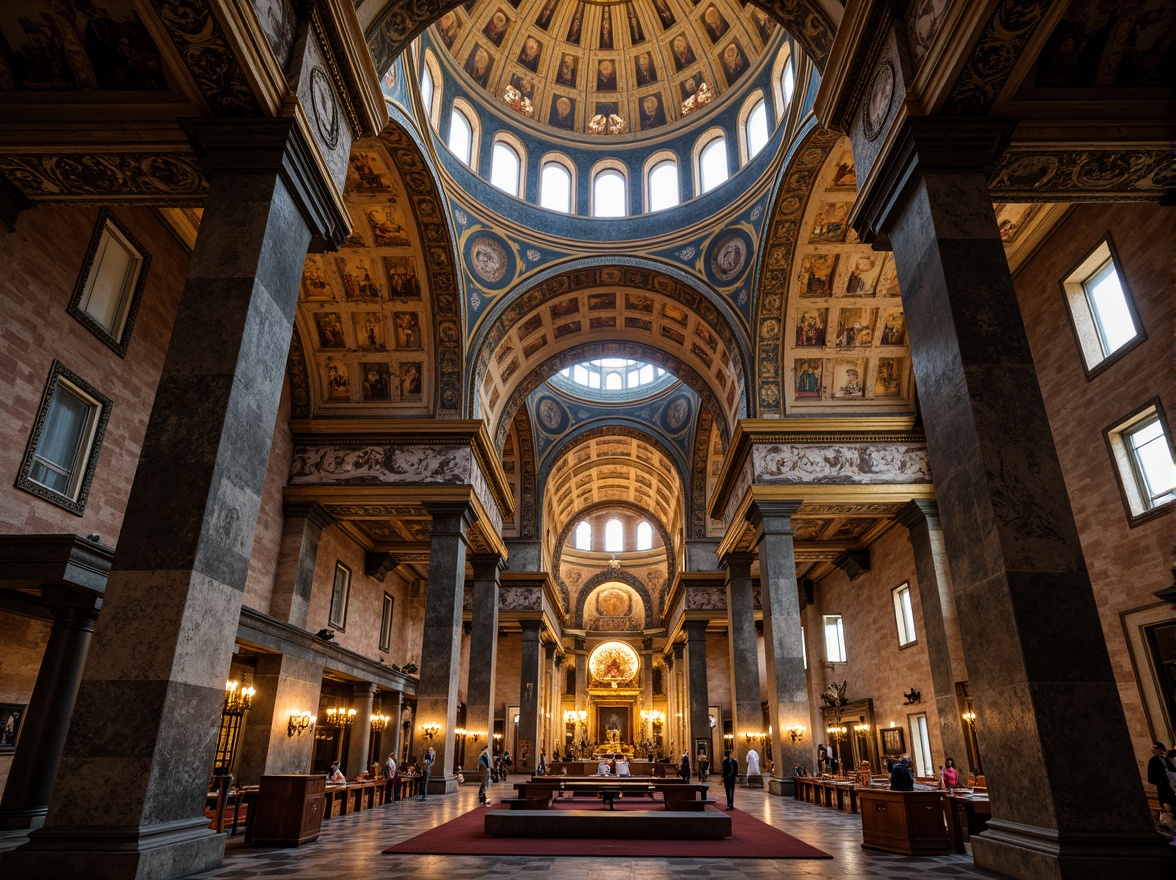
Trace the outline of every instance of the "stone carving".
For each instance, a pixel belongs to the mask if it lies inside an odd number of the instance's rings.
[[[718,586],[692,585],[686,588],[685,605],[686,610],[725,611],[727,607],[725,588]]]
[[[928,483],[932,481],[926,446],[906,444],[790,444],[759,445],[753,446],[752,459],[757,481],[767,483],[814,483],[821,484],[864,483],[869,484],[892,483]]]
[[[470,246],[470,264],[473,271],[481,280],[490,283],[496,283],[502,280],[508,268],[508,261],[506,252],[500,242],[488,235],[481,235],[472,240]]]
[[[876,71],[871,82],[863,108],[863,118],[864,130],[867,140],[874,141],[881,132],[883,125],[888,118],[894,92],[895,76],[893,65],[887,60]]]
[[[332,150],[338,145],[340,131],[339,109],[329,78],[320,66],[315,66],[311,71],[310,82],[311,104],[317,130],[325,145]]]
[[[500,588],[499,605],[499,611],[524,610],[542,610],[542,588],[537,586],[503,586]]]
[[[734,280],[743,270],[747,262],[748,250],[745,238],[741,235],[732,233],[721,238],[715,245],[711,253],[710,260],[712,273],[720,282],[728,282]]]
[[[146,155],[139,153],[5,155],[0,158],[0,170],[24,194],[41,201],[68,196],[100,196],[107,201],[125,201],[132,197],[139,204],[148,203],[153,196],[167,205],[202,205],[207,192],[207,185],[191,152]]]
[[[1109,151],[1103,150],[1044,151],[1013,147],[1006,151],[991,179],[990,188],[994,195],[1005,201],[1029,200],[1062,194],[1085,200],[1105,199],[1118,201],[1134,199],[1158,200],[1172,187],[1176,177],[1172,170],[1170,156],[1166,150]]]
[[[943,111],[945,115],[981,116],[986,114],[1004,87],[1014,66],[1021,58],[1025,47],[1035,33],[1051,3],[1025,0],[1004,0],[997,4],[992,17],[974,46],[948,98]]]
[[[207,4],[201,0],[159,0],[153,4],[164,28],[182,57],[186,69],[195,81],[203,96],[216,115],[240,117],[260,115],[260,108],[245,73],[228,44],[221,26]]]
[[[290,470],[291,485],[390,483],[435,483],[458,484],[469,482],[473,477],[472,451],[467,447],[372,445],[357,449],[334,446],[300,446],[295,448]]]

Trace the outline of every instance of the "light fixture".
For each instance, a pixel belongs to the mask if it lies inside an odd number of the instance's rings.
[[[802,725],[793,725],[787,728],[787,731],[793,743],[803,741],[804,734],[806,731],[806,727]]]
[[[371,728],[373,732],[379,733],[384,731],[387,727],[390,721],[390,716],[382,714],[374,714],[371,719]]]
[[[355,709],[348,709],[341,707],[334,707],[326,709],[327,723],[341,728],[346,727],[350,727],[357,713]]]
[[[493,738],[496,742],[501,740],[502,738],[502,734],[497,732],[493,734]]]
[[[746,741],[749,743],[756,740],[766,741],[769,735],[768,733],[761,731],[755,732],[746,732],[745,735]]]
[[[455,737],[460,738],[466,736],[466,730],[461,727],[456,727],[454,730]]]
[[[564,723],[567,724],[576,724],[578,717],[576,710],[566,710],[563,715]]]
[[[239,681],[226,681],[226,690],[223,707],[223,713],[227,715],[242,715],[249,711],[252,697],[255,693],[255,689],[251,687],[241,687]]]
[[[577,712],[579,724],[586,724],[588,714],[586,710],[580,710]]]
[[[665,717],[665,713],[659,710],[652,710],[650,713],[651,721],[654,726],[660,726],[664,723]]]
[[[440,730],[440,726],[435,723],[430,723],[423,725],[422,729],[424,737],[431,741]]]
[[[973,711],[969,711],[962,714],[962,719],[969,724],[974,724],[976,717],[976,713]]]
[[[516,726],[519,724],[521,715],[517,713],[514,716],[514,723]]]
[[[295,734],[301,735],[303,731],[313,726],[316,720],[316,716],[312,716],[309,712],[301,712],[295,711],[288,714],[288,736],[292,738]]]
[[[834,741],[840,741],[845,739],[849,729],[843,725],[835,725],[837,724],[827,727],[826,731],[830,739]]]
[[[733,745],[734,734],[724,734],[723,737],[726,745]]]
[[[870,728],[869,723],[863,722],[854,725],[853,729],[856,734],[863,737],[869,734]]]

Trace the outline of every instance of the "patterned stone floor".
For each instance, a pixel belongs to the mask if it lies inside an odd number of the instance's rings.
[[[776,797],[757,790],[737,790],[737,807],[833,855],[831,860],[716,860],[701,859],[384,855],[382,850],[476,807],[476,786],[466,786],[454,794],[404,802],[327,821],[319,841],[296,849],[273,850],[243,846],[239,837],[229,842],[224,863],[217,869],[191,876],[221,880],[274,877],[290,880],[400,878],[436,878],[440,880],[474,880],[518,875],[529,880],[716,880],[796,878],[886,878],[890,880],[931,877],[982,878],[999,876],[975,867],[969,855],[912,858],[862,850],[860,817]],[[508,794],[510,783],[493,785],[492,800]]]

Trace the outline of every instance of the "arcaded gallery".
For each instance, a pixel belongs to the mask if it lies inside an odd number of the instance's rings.
[[[0,877],[13,880],[219,878],[640,878],[925,877],[1091,880],[1176,877],[1176,652],[1172,347],[1176,229],[1176,4],[1163,0],[142,0],[4,0],[0,19]]]

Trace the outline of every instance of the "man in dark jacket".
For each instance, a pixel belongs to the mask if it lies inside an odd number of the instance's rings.
[[[730,750],[726,750],[724,754],[724,759],[721,765],[721,769],[722,779],[725,791],[727,803],[726,810],[730,811],[734,809],[733,801],[736,782],[738,774],[738,763],[736,759],[731,756]]]
[[[691,774],[691,767],[688,752],[684,751],[681,758],[679,769],[679,776],[685,781],[689,781]]]
[[[1170,816],[1176,816],[1176,799],[1168,773],[1172,771],[1176,772],[1176,767],[1166,755],[1166,747],[1161,743],[1154,740],[1152,750],[1153,754],[1148,763],[1147,770],[1147,781],[1155,786],[1158,800],[1162,808],[1166,806]]]
[[[897,791],[914,791],[914,781],[907,762],[909,759],[904,757],[902,760],[896,761],[892,765],[890,777],[890,789]]]

